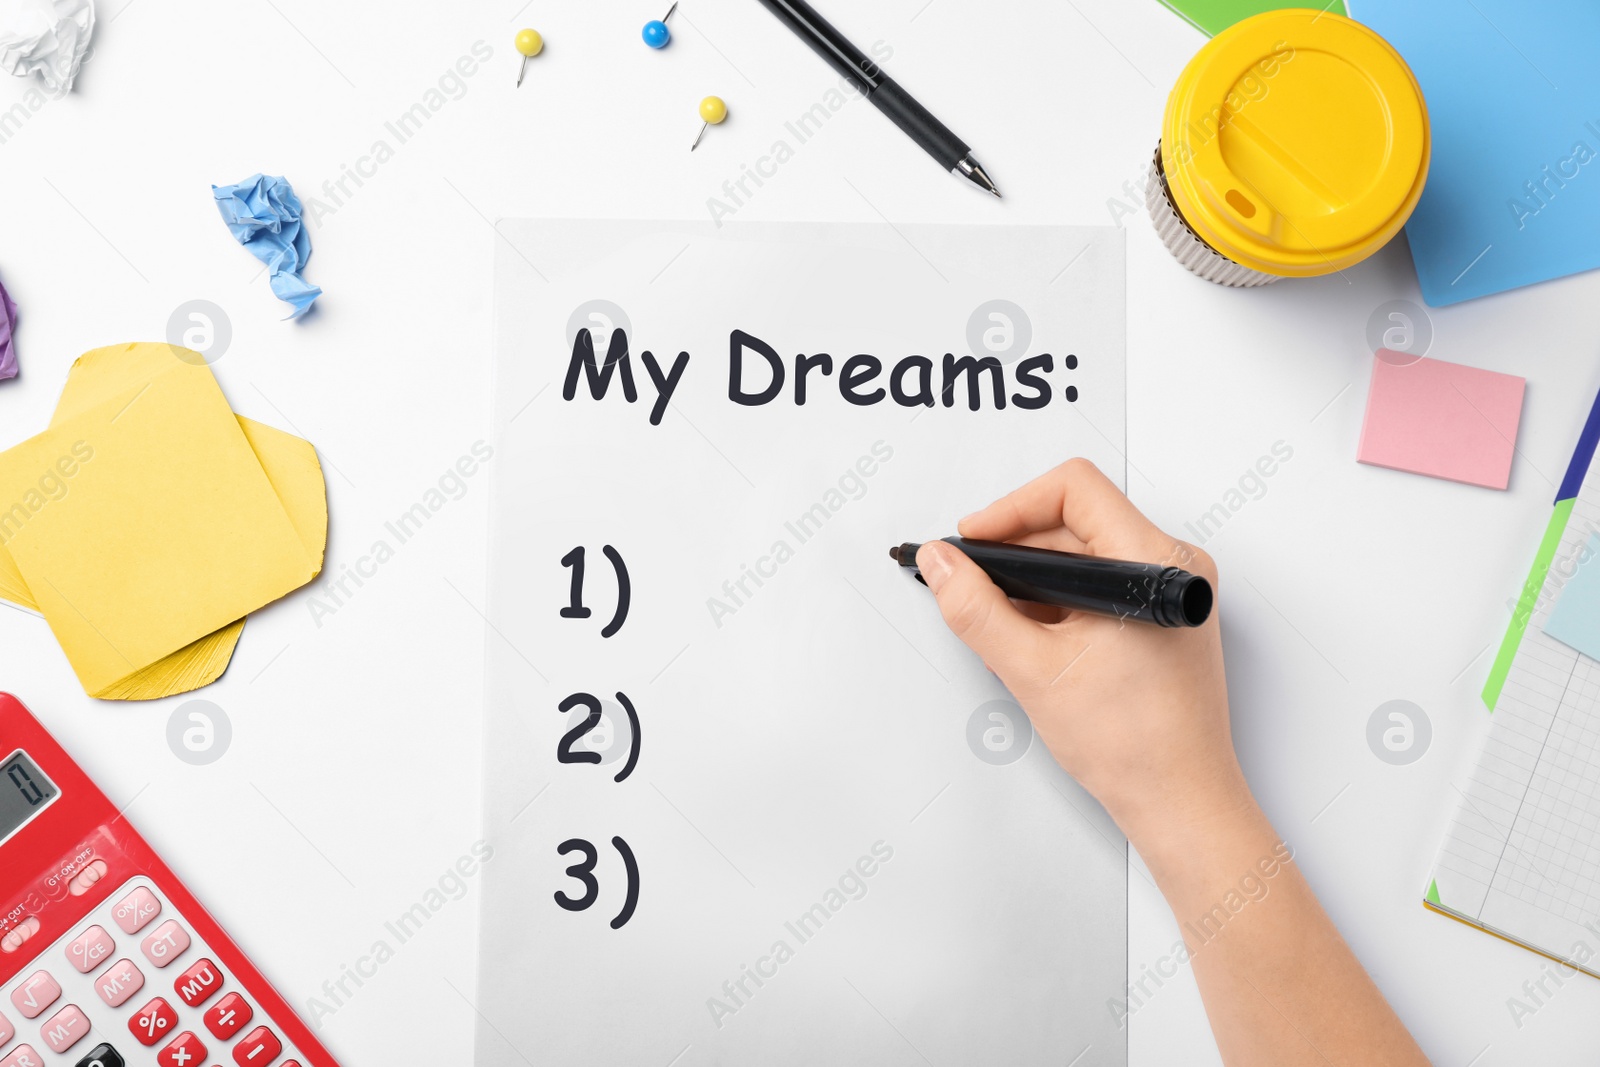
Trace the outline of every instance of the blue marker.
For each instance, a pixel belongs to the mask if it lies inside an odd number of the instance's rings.
[[[677,0],[661,20],[653,20],[645,24],[642,35],[645,43],[653,49],[661,49],[667,46],[671,39],[671,33],[666,23],[677,8]]]

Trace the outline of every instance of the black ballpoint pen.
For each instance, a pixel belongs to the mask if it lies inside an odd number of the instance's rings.
[[[840,73],[854,81],[873,104],[944,167],[998,198],[1000,194],[994,183],[970,152],[969,147],[824,19],[804,0],[760,0],[764,5]]]

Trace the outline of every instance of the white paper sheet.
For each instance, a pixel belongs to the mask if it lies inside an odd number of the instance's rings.
[[[1100,809],[1054,763],[1002,687],[943,626],[933,599],[886,550],[900,542],[951,534],[959,517],[1074,454],[1125,478],[1124,246],[1120,230],[1064,228],[506,221],[497,227],[495,459],[489,607],[486,836],[477,1064],[1123,1064],[1127,1055],[1112,1003],[1126,996],[1126,844]],[[930,358],[937,393],[946,359],[991,353],[1001,362],[1005,408],[994,400],[993,369],[978,369],[978,411],[955,380],[950,405],[850,402],[841,386],[848,359],[875,356],[884,369],[849,388],[858,401],[888,387],[892,369],[915,355]],[[784,366],[784,386],[756,404],[730,400],[731,339],[739,332],[770,346]],[[580,371],[565,399],[576,331],[597,339],[596,369],[625,329],[636,403],[625,400],[620,363],[599,400]],[[558,747],[589,715],[583,703],[558,711],[575,693],[603,700],[601,726],[574,741],[603,762],[558,762]],[[747,400],[767,391],[772,372],[753,339],[738,384]],[[810,371],[803,405],[795,403],[796,354],[830,353],[833,372]],[[636,907],[614,930],[628,898],[627,852],[638,866]],[[595,852],[593,905],[581,878],[564,872]],[[573,607],[574,549],[583,547],[582,619]],[[613,635],[622,559],[630,592],[626,618]],[[662,379],[683,359],[669,403],[657,404]],[[637,763],[620,692],[638,712]],[[902,394],[915,394],[920,363],[905,364]]]

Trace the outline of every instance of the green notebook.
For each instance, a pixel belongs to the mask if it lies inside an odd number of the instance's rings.
[[[1161,2],[1207,35],[1212,36],[1243,19],[1267,11],[1295,7],[1316,8],[1339,15],[1347,15],[1344,0],[1335,0],[1325,5],[1318,3],[1286,4],[1272,0],[1161,0]]]

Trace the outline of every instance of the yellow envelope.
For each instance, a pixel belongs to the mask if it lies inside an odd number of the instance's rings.
[[[0,455],[0,575],[0,596],[42,609],[89,694],[114,699],[139,699],[186,691],[215,679],[225,668],[246,614],[307,582],[320,571],[326,531],[325,488],[313,449],[305,441],[233,415],[204,362],[185,362],[170,345],[120,345],[87,353],[75,366],[50,431]]]
[[[313,447],[301,439],[240,416],[239,424],[319,572],[324,558],[327,527],[326,486]],[[51,423],[57,423],[113,396],[143,384],[177,358],[199,363],[199,355],[187,350],[159,344],[127,344],[92,350],[74,363]],[[105,699],[148,700],[191,691],[215,681],[227,667],[244,625],[242,618],[92,695]],[[0,547],[0,596],[29,609],[39,610],[9,554]]]

